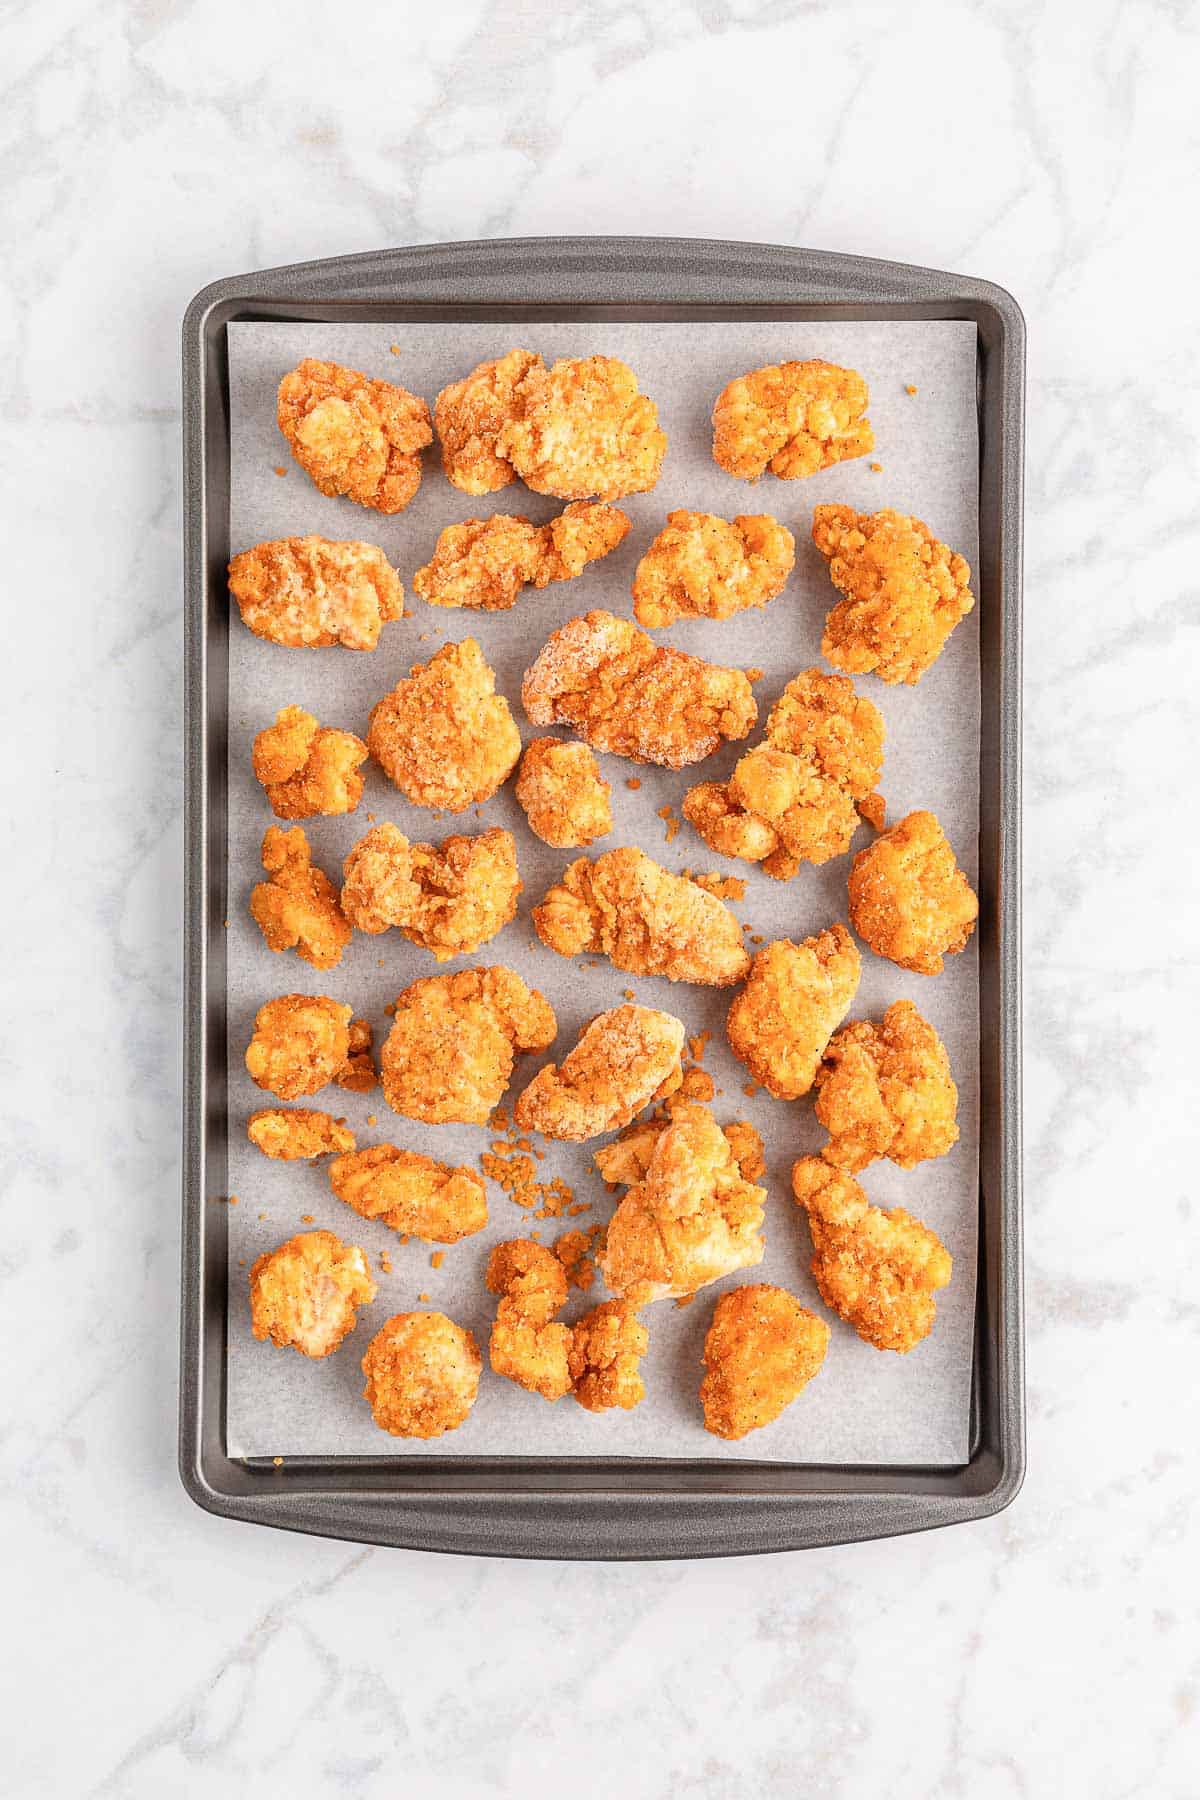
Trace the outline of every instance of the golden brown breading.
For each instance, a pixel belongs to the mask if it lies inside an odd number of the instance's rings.
[[[735,1121],[724,1126],[723,1130],[732,1150],[742,1176],[748,1181],[757,1182],[765,1172],[765,1159],[762,1139],[756,1128],[748,1121]]]
[[[567,1299],[568,1281],[561,1263],[548,1248],[520,1238],[501,1243],[491,1251],[485,1277],[488,1290],[500,1297],[488,1347],[492,1369],[498,1374],[552,1402],[571,1390],[572,1378],[569,1363],[571,1328],[553,1320]]]
[[[383,623],[403,618],[403,589],[399,578],[380,548],[360,541],[334,541],[314,534],[260,543],[234,557],[228,565],[228,583],[247,628],[257,636],[286,647],[328,647],[339,644],[354,651],[375,650]]]
[[[752,1284],[733,1289],[718,1298],[704,1345],[703,1360],[706,1371],[699,1389],[707,1432],[733,1442],[775,1421],[820,1370],[830,1339],[829,1326],[784,1289],[766,1284]]]
[[[883,682],[915,684],[936,660],[955,626],[974,606],[968,562],[935,538],[924,521],[889,509],[861,514],[846,505],[824,504],[814,508],[812,540],[828,561],[832,584],[845,596],[827,615],[821,653],[837,667],[849,673],[874,672]]]
[[[441,961],[472,952],[494,937],[514,917],[522,884],[518,872],[514,839],[509,832],[495,827],[475,836],[451,836],[438,845],[413,844],[391,823],[376,826],[352,848],[345,860],[341,907],[353,927],[373,935],[394,926]]]
[[[679,768],[702,760],[724,741],[745,738],[756,720],[757,708],[746,673],[738,669],[721,667],[655,642],[632,623],[603,610],[575,617],[553,633],[523,678],[522,699],[530,721],[536,725],[567,724],[596,749],[624,756],[637,762]]]
[[[461,1426],[469,1415],[477,1394],[482,1361],[474,1335],[440,1312],[404,1313],[392,1316],[372,1340],[360,1364],[367,1381],[363,1392],[378,1427],[394,1436],[422,1439],[436,1438]]]
[[[670,1109],[670,1123],[658,1133],[645,1174],[626,1192],[608,1226],[600,1267],[607,1285],[617,1295],[637,1305],[664,1297],[682,1297],[738,1269],[759,1263],[765,1250],[760,1232],[767,1190],[743,1180],[729,1142],[706,1106],[677,1100]],[[606,1177],[614,1162],[604,1163],[602,1151],[595,1158]]]
[[[564,742],[546,736],[532,740],[523,752],[514,791],[534,834],[554,848],[584,847],[613,829],[609,783],[602,778],[593,752],[585,744]]]
[[[530,365],[512,392],[510,413],[495,439],[495,451],[533,491],[569,500],[596,497],[608,502],[655,487],[668,443],[658,424],[655,403],[639,392],[636,374],[618,358],[595,356],[557,361],[548,371],[540,359]]]
[[[345,497],[385,514],[397,514],[413,500],[421,482],[420,450],[433,441],[429,410],[424,400],[401,387],[332,362],[307,357],[279,382],[276,420],[296,460],[324,495]]]
[[[490,798],[510,774],[520,755],[520,736],[504,697],[495,692],[495,677],[474,638],[444,645],[426,664],[414,664],[408,677],[375,704],[370,716],[367,741],[372,755],[396,786],[415,804],[457,813]]]
[[[252,1113],[247,1126],[247,1136],[265,1156],[278,1160],[309,1160],[331,1153],[343,1154],[354,1150],[356,1141],[353,1132],[327,1112],[303,1108],[267,1108]]]
[[[909,813],[854,857],[848,881],[850,925],[876,954],[914,972],[930,975],[941,973],[944,956],[961,952],[970,938],[978,915],[978,902],[934,814],[921,810]]]
[[[879,779],[883,761],[884,724],[876,706],[856,693],[850,680],[812,668],[797,674],[787,685],[768,717],[765,741],[741,756],[728,782],[700,784],[687,792],[682,810],[707,845],[717,853],[763,863],[764,871],[778,879],[791,879],[802,862],[819,864],[847,851],[860,821],[859,804]]]
[[[517,1128],[560,1140],[581,1141],[624,1126],[649,1103],[676,1091],[682,1079],[681,1058],[685,1032],[682,1022],[667,1013],[636,1005],[625,1005],[598,1015],[589,1023],[560,1067],[545,1065],[515,1101],[514,1117]]]
[[[649,1335],[633,1308],[620,1301],[606,1301],[597,1305],[579,1319],[572,1329],[567,1361],[575,1399],[590,1412],[619,1407],[627,1411],[641,1402],[646,1392],[639,1370],[640,1359],[649,1346]]]
[[[477,496],[496,491],[516,479],[512,465],[496,454],[496,438],[513,413],[515,389],[533,366],[542,366],[539,355],[515,348],[500,359],[482,362],[466,377],[444,388],[436,398],[433,423],[442,449],[443,466],[448,479],[462,491]]]
[[[531,916],[540,941],[567,958],[584,952],[603,953],[622,971],[714,986],[729,986],[744,977],[750,963],[738,921],[724,904],[694,882],[668,872],[639,849],[626,847],[604,853],[593,861],[581,857],[569,865],[559,883],[550,888]]]
[[[557,1027],[553,1010],[540,992],[531,989],[512,971],[499,965],[414,981],[396,1000],[394,1020],[381,1056],[384,1095],[397,1113],[432,1124],[454,1121],[484,1124],[511,1079],[515,1051],[544,1050],[553,1040]]]
[[[668,521],[638,563],[632,587],[635,616],[645,628],[667,627],[683,616],[724,620],[747,608],[763,608],[783,590],[795,561],[795,542],[791,533],[770,515],[739,515],[730,523],[712,514],[679,509],[668,513]]]
[[[322,1358],[336,1350],[357,1324],[357,1306],[372,1303],[377,1293],[363,1249],[342,1243],[334,1233],[322,1230],[301,1233],[255,1260],[249,1278],[252,1331],[257,1341],[269,1338],[277,1347],[290,1347],[311,1358]]]
[[[854,1177],[813,1156],[796,1161],[792,1174],[793,1193],[807,1213],[814,1249],[811,1270],[824,1303],[853,1326],[861,1339],[878,1349],[907,1352],[929,1335],[935,1321],[935,1292],[947,1286],[952,1274],[952,1258],[934,1231],[900,1207],[887,1212],[870,1204]]]
[[[826,1161],[854,1173],[885,1157],[906,1170],[949,1151],[960,1136],[956,1122],[957,1093],[946,1049],[937,1033],[910,1001],[902,1000],[889,1005],[880,1023],[858,1019],[835,1033],[816,1075],[815,1115],[831,1136],[821,1153]]]
[[[348,1058],[350,1046],[349,1025],[352,1009],[327,997],[290,994],[266,1002],[256,1013],[254,1033],[245,1055],[246,1068],[257,1085],[286,1101],[310,1095],[335,1079]]]
[[[328,1166],[329,1181],[336,1196],[364,1218],[376,1219],[403,1235],[451,1245],[485,1228],[488,1218],[485,1185],[480,1176],[468,1166],[452,1167],[428,1156],[383,1143],[341,1155]]]
[[[256,734],[252,754],[254,771],[277,818],[295,820],[320,815],[333,816],[353,812],[361,799],[365,779],[358,771],[369,755],[367,745],[354,734],[335,728],[321,728],[316,718],[299,706],[287,706],[277,713],[274,724]]]
[[[274,825],[267,827],[260,854],[268,880],[256,885],[251,892],[250,911],[269,949],[277,953],[294,947],[299,957],[321,971],[337,965],[353,933],[340,907],[337,890],[322,870],[312,865],[310,847],[300,825],[285,831]]]
[[[348,1031],[348,1052],[346,1060],[335,1077],[337,1085],[348,1091],[363,1093],[371,1091],[377,1084],[378,1080],[373,1060],[374,1027],[365,1018],[351,1019]]]
[[[769,943],[756,953],[748,981],[730,1005],[726,1030],[731,1049],[769,1093],[780,1099],[795,1099],[809,1090],[830,1037],[851,1006],[860,979],[861,961],[857,947],[844,925],[838,924],[797,944],[785,939]]]
[[[754,481],[768,468],[781,479],[805,478],[835,463],[867,454],[875,445],[870,423],[863,415],[868,404],[868,387],[859,372],[816,359],[763,367],[736,378],[720,394],[713,409],[713,457],[720,466],[734,476]]]
[[[592,502],[576,502],[548,524],[536,528],[525,516],[496,514],[485,520],[472,519],[443,529],[430,562],[414,574],[413,592],[430,604],[450,608],[462,607],[492,611],[511,609],[526,583],[538,589],[578,576],[589,562],[605,557],[621,543],[631,527],[629,519],[616,508]]]

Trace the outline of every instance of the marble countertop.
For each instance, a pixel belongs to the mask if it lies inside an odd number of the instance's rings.
[[[1197,845],[1185,809],[1197,729],[1200,374],[1190,219],[1200,168],[1196,11],[1160,0],[895,6],[864,0],[691,0],[556,8],[531,2],[296,9],[283,44],[278,9],[154,0],[24,0],[0,19],[6,217],[2,445],[8,604],[4,792],[6,975],[0,1328],[9,1378],[0,1438],[5,1616],[4,1792],[23,1796],[307,1794],[363,1796],[739,1795],[1192,1797],[1200,1779],[1195,1406],[1197,1214],[1184,1158],[1197,1114]],[[1016,1505],[989,1523],[921,1537],[762,1560],[632,1566],[511,1564],[375,1551],[226,1524],[195,1509],[175,1475],[181,849],[178,325],[190,294],[218,274],[341,252],[448,237],[632,230],[808,244],[959,270],[998,280],[1020,299],[1030,328],[1026,679],[1028,1480]]]

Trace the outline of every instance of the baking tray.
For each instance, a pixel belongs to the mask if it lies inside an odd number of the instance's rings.
[[[180,1469],[187,1492],[205,1509],[226,1517],[364,1542],[465,1553],[547,1557],[629,1559],[760,1553],[891,1535],[990,1516],[1013,1500],[1025,1472],[1020,1163],[1020,637],[1025,324],[1013,298],[990,282],[899,264],[777,246],[644,238],[548,238],[412,247],[298,265],[220,280],[198,293],[185,314],[183,359],[186,649],[186,941]],[[289,1457],[284,1465],[227,1456],[224,1424],[228,1209],[209,1202],[226,1192],[224,919],[228,916],[226,780],[229,448],[226,325],[237,320],[392,321],[451,319],[511,324],[544,320],[738,320],[973,319],[978,330],[981,681],[979,930],[981,1101],[979,1259],[969,1461],[956,1468],[585,1458]]]

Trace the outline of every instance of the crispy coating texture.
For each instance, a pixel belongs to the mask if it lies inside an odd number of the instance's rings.
[[[357,1306],[372,1303],[378,1290],[370,1275],[364,1250],[344,1243],[332,1232],[320,1230],[298,1234],[272,1251],[260,1255],[252,1266],[249,1279],[252,1331],[258,1341],[269,1339],[278,1347],[295,1349],[301,1354],[317,1360],[335,1351],[357,1323]]]
[[[307,357],[279,383],[276,420],[295,458],[323,494],[344,497],[385,514],[397,514],[413,500],[421,480],[420,450],[433,441],[429,410],[424,400],[403,388],[331,362]]]
[[[875,953],[913,972],[935,976],[942,971],[944,956],[962,952],[973,932],[979,904],[934,814],[919,809],[905,816],[854,857],[848,881],[850,923],[855,931]]]
[[[313,535],[263,542],[235,556],[228,565],[228,583],[246,626],[255,635],[285,647],[323,648],[338,645],[357,651],[375,650],[383,623],[403,618],[403,588],[397,574],[380,548],[360,541],[336,541]]]
[[[310,848],[303,829],[297,825],[286,831],[274,825],[268,827],[261,848],[262,865],[269,879],[256,885],[251,893],[250,910],[269,949],[278,953],[294,947],[299,957],[321,971],[337,966],[352,935],[351,927],[340,907],[337,890],[323,871],[312,864]]]
[[[706,1431],[733,1442],[775,1421],[821,1369],[830,1337],[829,1326],[784,1289],[766,1284],[751,1284],[720,1295],[704,1343],[703,1360],[705,1372],[700,1389]]]
[[[369,1020],[352,1018],[348,1031],[349,1048],[347,1058],[335,1077],[337,1084],[346,1090],[361,1093],[370,1092],[377,1084],[378,1080],[373,1061],[374,1030]]]
[[[393,1023],[381,1055],[384,1096],[395,1112],[431,1124],[453,1121],[483,1124],[501,1098],[511,1078],[515,1052],[543,1050],[553,1041],[557,1027],[553,1010],[540,992],[530,989],[514,971],[500,965],[427,978],[413,983],[397,998]]]
[[[618,1138],[594,1153],[593,1160],[606,1183],[631,1186],[641,1180],[649,1168],[658,1141],[669,1126],[672,1113],[688,1098],[685,1087],[666,1106],[651,1117],[628,1126]],[[749,1182],[757,1182],[765,1171],[762,1140],[754,1126],[746,1121],[732,1121],[721,1127],[742,1178]]]
[[[521,887],[513,835],[498,827],[474,836],[451,836],[438,845],[410,843],[395,825],[386,824],[374,827],[346,856],[341,908],[354,927],[374,935],[396,925],[409,940],[430,951],[440,962],[471,952],[493,939],[515,915]]]
[[[683,1297],[740,1268],[757,1264],[765,1251],[761,1231],[766,1190],[743,1179],[730,1143],[705,1105],[677,1100],[670,1108],[670,1123],[657,1134],[645,1173],[627,1190],[609,1224],[599,1267],[612,1293],[636,1305],[666,1297]],[[596,1159],[607,1179],[614,1164],[599,1152]]]
[[[750,1121],[731,1121],[723,1129],[743,1178],[752,1182],[758,1182],[765,1172],[764,1146],[760,1134]]]
[[[339,1156],[329,1166],[329,1180],[335,1196],[365,1218],[376,1219],[403,1235],[451,1245],[485,1228],[488,1218],[485,1184],[479,1175],[468,1166],[452,1167],[430,1157],[384,1143]]]
[[[349,1056],[351,1008],[327,997],[290,994],[266,1002],[256,1013],[254,1032],[245,1055],[246,1068],[257,1085],[287,1102],[314,1093],[337,1077]]]
[[[585,744],[564,742],[546,736],[532,740],[523,752],[514,791],[535,836],[555,848],[583,847],[612,831],[611,784],[602,778],[594,753]]]
[[[704,617],[723,621],[748,608],[763,608],[783,590],[796,559],[793,534],[768,515],[738,515],[731,523],[711,514],[680,509],[669,513],[667,523],[638,563],[632,587],[635,614],[640,624],[648,628],[668,627],[681,617]]]
[[[571,1391],[572,1377],[569,1362],[572,1334],[570,1328],[554,1319],[567,1300],[568,1280],[562,1265],[549,1249],[531,1241],[518,1239],[501,1243],[491,1251],[485,1275],[488,1291],[500,1296],[489,1342],[491,1368],[498,1374],[552,1402]]]
[[[956,1121],[957,1093],[946,1049],[937,1033],[909,1000],[891,1003],[880,1022],[857,1020],[839,1030],[829,1043],[815,1078],[815,1114],[830,1136],[822,1152],[825,1161],[855,1173],[881,1157],[907,1169],[948,1152],[960,1136]]]
[[[512,391],[510,413],[495,439],[495,451],[533,491],[571,500],[595,497],[608,502],[655,487],[667,446],[653,401],[639,392],[636,374],[623,362],[613,357],[595,357],[558,360],[547,370],[540,358],[531,363]]]
[[[649,1335],[633,1307],[619,1301],[603,1301],[580,1318],[572,1329],[568,1365],[575,1399],[590,1412],[619,1407],[627,1411],[641,1402],[646,1392],[639,1370],[640,1359],[649,1346]]]
[[[769,1093],[780,1099],[794,1099],[809,1091],[831,1035],[846,1014],[857,990],[862,965],[857,947],[844,925],[837,924],[799,944],[785,939],[770,942],[756,954],[748,981],[731,1003],[727,1019],[727,1036],[731,1049]]]
[[[430,562],[413,575],[413,590],[419,597],[436,606],[494,611],[511,609],[526,584],[540,590],[552,583],[575,578],[590,562],[605,557],[621,543],[631,527],[628,517],[616,508],[592,502],[576,502],[550,523],[536,528],[525,516],[496,514],[486,520],[472,519],[443,529]]]
[[[559,1067],[546,1064],[517,1099],[514,1109],[515,1124],[523,1131],[536,1131],[554,1140],[581,1141],[624,1126],[649,1103],[676,1091],[682,1081],[681,1056],[685,1033],[683,1023],[669,1014],[639,1005],[625,1005],[600,1014],[587,1025],[578,1042]]]
[[[692,880],[668,872],[638,848],[626,847],[604,853],[593,861],[581,857],[569,865],[559,883],[550,888],[531,916],[539,939],[560,956],[601,952],[619,969],[639,975],[656,975],[703,985],[728,986],[742,979],[751,964],[737,919],[723,903]]]
[[[266,1108],[252,1113],[247,1126],[247,1137],[264,1155],[277,1160],[310,1160],[326,1154],[343,1154],[354,1150],[356,1141],[353,1132],[327,1112],[303,1108]]]
[[[632,623],[603,610],[575,617],[551,635],[524,677],[521,697],[530,721],[536,725],[567,724],[597,750],[612,752],[637,762],[677,768],[701,761],[725,740],[745,738],[758,717],[748,676],[742,670],[716,665],[666,646],[658,646]]]
[[[444,645],[426,664],[414,664],[409,676],[374,705],[367,734],[370,752],[396,786],[415,804],[456,813],[490,798],[509,776],[520,755],[520,735],[504,697],[495,692],[495,677],[474,638]]]
[[[889,509],[861,514],[850,506],[827,504],[815,507],[811,537],[827,560],[832,583],[845,596],[827,615],[821,653],[837,667],[849,673],[873,672],[885,683],[915,684],[937,659],[954,627],[976,604],[969,585],[972,571],[964,558],[936,539],[924,521]]]
[[[814,1250],[811,1271],[822,1298],[829,1307],[854,1327],[860,1338],[877,1349],[908,1352],[930,1334],[936,1315],[935,1293],[949,1284],[953,1261],[936,1233],[901,1207],[887,1212],[870,1204],[856,1179],[819,1158],[798,1159],[791,1172],[794,1197],[807,1213]]]
[[[461,491],[477,496],[500,490],[517,478],[510,463],[496,453],[496,439],[514,411],[516,389],[531,368],[543,366],[539,356],[523,349],[514,349],[501,358],[480,363],[467,377],[449,385],[438,394],[434,411],[434,427],[441,446],[445,475]]]
[[[711,850],[761,864],[776,879],[791,879],[802,862],[820,864],[847,851],[860,821],[860,804],[878,781],[883,765],[884,724],[877,707],[856,692],[849,679],[811,668],[790,680],[768,717],[765,741],[742,755],[727,783],[701,783],[687,793],[681,810]]]
[[[461,1426],[468,1417],[477,1395],[482,1358],[472,1333],[437,1311],[401,1313],[390,1318],[369,1344],[361,1365],[367,1383],[363,1391],[377,1425],[393,1436],[423,1439],[436,1438]]]
[[[277,713],[274,723],[257,734],[251,753],[255,775],[265,791],[275,817],[286,820],[300,820],[319,815],[332,816],[353,812],[361,799],[365,779],[358,771],[369,755],[367,746],[357,735],[335,728],[322,728],[314,716],[298,706],[287,706]]]
[[[761,367],[731,381],[717,398],[712,415],[714,459],[728,474],[754,481],[767,469],[782,479],[804,478],[836,463],[866,454],[875,446],[870,421],[863,416],[868,403],[867,383],[858,372],[817,359]]]

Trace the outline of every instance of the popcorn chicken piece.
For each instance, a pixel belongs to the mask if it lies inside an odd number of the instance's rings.
[[[531,584],[539,591],[551,583],[575,578],[589,562],[605,557],[621,543],[631,527],[629,519],[615,507],[589,502],[576,502],[548,524],[536,528],[526,517],[497,514],[485,520],[474,519],[446,527],[440,534],[432,560],[413,575],[413,591],[428,603],[442,607],[505,611],[515,604],[524,585]]]
[[[432,1124],[454,1121],[484,1124],[511,1079],[515,1051],[544,1050],[553,1040],[558,1026],[550,1004],[511,970],[499,965],[414,981],[397,999],[394,1021],[382,1051],[383,1089],[389,1105],[399,1114]]]
[[[658,1141],[669,1126],[671,1118],[680,1105],[690,1098],[682,1087],[668,1101],[665,1111],[629,1125],[617,1139],[594,1153],[593,1160],[606,1183],[632,1186],[641,1180],[651,1164]],[[743,1179],[749,1182],[756,1182],[765,1170],[762,1141],[756,1129],[746,1121],[732,1121],[721,1128]]]
[[[476,497],[501,489],[516,479],[511,463],[496,454],[496,438],[513,413],[515,390],[531,368],[544,366],[539,355],[517,348],[501,358],[480,363],[467,377],[444,388],[436,398],[433,423],[441,446],[445,475],[459,489]]]
[[[348,1056],[335,1078],[337,1085],[348,1091],[363,1093],[371,1091],[377,1084],[378,1079],[373,1062],[374,1029],[369,1021],[360,1018],[351,1020],[348,1032]]]
[[[529,1240],[514,1239],[499,1244],[491,1251],[485,1277],[487,1289],[500,1297],[489,1341],[490,1364],[497,1374],[552,1402],[571,1391],[572,1381],[569,1359],[572,1336],[569,1326],[553,1321],[568,1297],[568,1281],[562,1265],[549,1249]]]
[[[327,1112],[302,1108],[268,1108],[254,1112],[248,1121],[247,1136],[264,1155],[277,1160],[311,1160],[323,1155],[353,1151],[356,1141],[353,1132]]]
[[[567,1359],[575,1399],[590,1412],[619,1407],[627,1411],[640,1403],[646,1394],[638,1364],[648,1348],[649,1335],[633,1308],[620,1301],[603,1301],[580,1318],[572,1329]]]
[[[667,627],[682,617],[706,617],[723,621],[748,608],[763,608],[783,590],[796,559],[793,535],[770,515],[739,515],[730,523],[714,515],[680,509],[668,513],[668,521],[638,563],[632,587],[635,614],[640,624],[649,628]]]
[[[853,928],[875,953],[911,971],[931,976],[942,972],[944,956],[962,952],[973,932],[979,904],[934,813],[914,810],[888,829],[854,857],[848,883],[850,921]]]
[[[376,704],[369,718],[368,741],[370,752],[396,786],[415,804],[457,813],[492,796],[512,772],[520,755],[520,736],[504,697],[495,692],[495,677],[475,639],[444,645],[426,664],[413,664],[411,674]]]
[[[562,956],[600,952],[623,971],[712,986],[728,986],[743,978],[750,964],[738,922],[726,906],[696,883],[667,871],[637,848],[626,847],[604,853],[593,862],[581,857],[572,863],[531,914],[540,941]]]
[[[256,1013],[254,1033],[245,1055],[246,1068],[256,1084],[286,1101],[314,1093],[337,1077],[350,1052],[349,1023],[352,1009],[327,997],[290,994],[266,1002]]]
[[[819,1158],[806,1156],[795,1163],[791,1178],[796,1201],[807,1212],[814,1250],[811,1271],[824,1303],[855,1328],[860,1338],[877,1349],[907,1352],[929,1335],[935,1320],[935,1293],[950,1282],[953,1261],[936,1233],[901,1207],[887,1212],[870,1204],[856,1179]]]
[[[863,415],[868,404],[868,385],[857,372],[816,359],[763,367],[732,380],[717,398],[713,412],[713,457],[731,475],[754,481],[768,468],[781,479],[805,478],[835,463],[867,454],[875,445],[870,423]]]
[[[249,1276],[252,1332],[257,1341],[269,1339],[279,1348],[292,1348],[308,1358],[320,1359],[334,1352],[357,1324],[357,1306],[372,1303],[377,1293],[363,1249],[345,1244],[332,1232],[321,1230],[298,1234],[272,1251],[257,1257]]]
[[[956,1121],[957,1092],[943,1040],[909,1000],[890,1004],[880,1023],[858,1019],[839,1030],[829,1043],[816,1077],[815,1116],[831,1135],[821,1154],[827,1162],[855,1173],[884,1156],[905,1170],[948,1152],[960,1136]]]
[[[337,966],[353,932],[339,905],[337,890],[324,872],[312,865],[310,849],[302,827],[296,825],[287,831],[269,825],[264,836],[260,857],[269,880],[256,885],[251,893],[250,910],[270,951],[279,953],[295,947],[299,957],[322,971]]]
[[[849,673],[874,672],[883,682],[916,684],[937,659],[954,628],[976,604],[970,586],[971,570],[964,558],[936,539],[924,521],[889,509],[859,514],[851,506],[828,504],[815,507],[811,537],[828,562],[832,584],[845,596],[827,615],[821,653],[835,666]]]
[[[861,962],[857,947],[844,925],[838,924],[797,944],[787,939],[770,942],[756,954],[748,981],[732,1002],[727,1019],[727,1037],[734,1055],[744,1062],[757,1082],[778,1099],[795,1099],[809,1091],[831,1035],[850,1007],[860,979]]]
[[[375,650],[383,623],[403,618],[403,589],[398,575],[380,548],[360,541],[334,541],[314,534],[260,543],[234,557],[228,565],[228,584],[246,626],[255,635],[285,647],[330,647],[338,644],[355,651]]]
[[[557,360],[548,371],[540,358],[529,366],[512,392],[510,413],[496,437],[495,450],[534,491],[570,500],[596,497],[608,502],[655,487],[668,443],[659,426],[654,402],[639,392],[636,374],[618,358],[595,357]]]
[[[681,1055],[684,1039],[684,1024],[670,1014],[641,1006],[627,1005],[599,1014],[587,1026],[559,1069],[552,1064],[544,1066],[515,1102],[514,1119],[520,1131],[537,1131],[550,1138],[577,1142],[621,1127],[652,1101],[677,1091],[682,1078]]]
[[[364,1218],[376,1219],[402,1235],[452,1245],[484,1228],[488,1222],[485,1182],[468,1166],[452,1167],[428,1156],[383,1143],[342,1155],[329,1165],[329,1179],[334,1194]]]
[[[395,1437],[433,1439],[460,1427],[468,1417],[477,1396],[482,1360],[474,1335],[441,1312],[404,1312],[389,1319],[369,1344],[361,1365],[367,1382],[363,1392],[378,1426]]]
[[[343,912],[356,928],[374,935],[394,926],[441,961],[472,952],[496,936],[516,914],[517,900],[523,886],[518,872],[514,839],[510,833],[497,827],[475,836],[451,836],[440,844],[410,844],[402,832],[390,823],[375,827],[351,849],[344,862]]]
[[[514,792],[536,837],[555,848],[583,847],[611,831],[613,823],[610,801],[611,785],[601,776],[595,756],[586,745],[541,737],[532,740],[523,751]]]
[[[612,752],[638,762],[678,768],[700,761],[725,741],[746,737],[758,714],[748,678],[741,670],[714,665],[653,641],[630,622],[603,610],[576,617],[552,634],[523,679],[522,698],[529,720],[536,725],[568,724],[596,750]]]
[[[718,1298],[702,1352],[705,1372],[700,1388],[706,1431],[732,1442],[775,1421],[821,1369],[830,1337],[829,1326],[784,1289],[768,1284],[752,1284],[733,1289]]]
[[[413,499],[421,482],[420,450],[433,441],[426,401],[402,388],[332,362],[307,357],[279,382],[276,420],[296,460],[324,495],[345,497],[387,515],[401,512]]]
[[[354,734],[334,728],[321,728],[316,718],[299,706],[287,706],[277,713],[274,724],[257,733],[252,754],[254,771],[277,819],[297,820],[319,815],[333,816],[354,812],[362,796],[365,778],[357,771],[369,754],[366,744]]]

